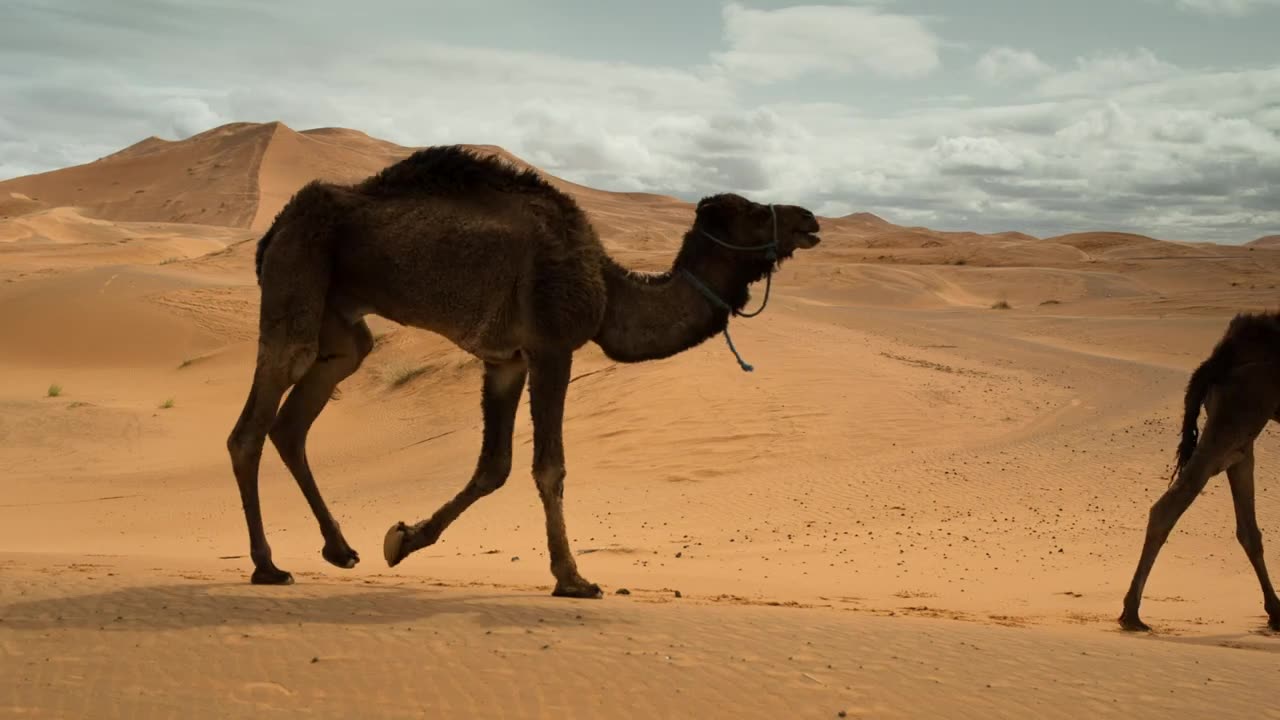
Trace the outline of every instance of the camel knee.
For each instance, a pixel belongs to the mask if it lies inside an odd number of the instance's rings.
[[[1251,556],[1262,553],[1262,536],[1260,530],[1255,527],[1246,527],[1242,526],[1237,528],[1237,539],[1247,554]]]
[[[534,478],[540,494],[544,500],[553,498],[558,499],[563,499],[564,479],[568,473],[563,465],[551,465],[534,467]]]
[[[253,462],[261,454],[261,446],[246,436],[240,428],[235,428],[227,438],[226,445],[234,469],[240,469]]]
[[[238,467],[243,457],[243,443],[239,440],[234,430],[227,438],[226,443],[226,447],[233,466]]]

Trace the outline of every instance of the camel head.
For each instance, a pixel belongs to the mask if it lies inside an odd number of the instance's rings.
[[[704,197],[696,206],[695,219],[676,258],[674,269],[707,280],[718,278],[718,284],[727,294],[723,301],[736,313],[748,299],[747,285],[772,275],[784,260],[791,257],[797,249],[807,249],[818,245],[820,225],[812,212],[800,206],[759,204],[734,193],[723,193]]]
[[[759,315],[767,305],[774,271],[798,249],[809,249],[819,244],[820,225],[814,213],[803,207],[793,205],[759,204],[732,192],[703,197],[696,206],[694,225],[686,235],[673,270],[686,278],[712,306],[723,313],[713,322],[711,332],[722,331],[743,371],[754,369],[738,353],[728,335],[728,319],[733,316],[750,318]],[[748,285],[766,278],[765,297],[759,308],[751,313],[742,311],[749,298]]]
[[[697,204],[695,214],[695,228],[707,244],[717,246],[714,250],[707,248],[708,252],[718,251],[739,256],[736,260],[760,259],[772,266],[768,259],[771,251],[777,261],[791,257],[797,249],[810,249],[819,243],[820,224],[811,210],[795,205],[768,205],[754,202],[734,193],[723,193],[705,197]]]

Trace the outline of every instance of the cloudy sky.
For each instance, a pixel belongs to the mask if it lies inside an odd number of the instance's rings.
[[[1243,242],[1280,229],[1280,0],[868,0],[799,6],[766,0],[385,0],[350,2],[282,0],[6,0],[0,31],[0,179],[89,161],[150,135],[178,139],[226,122],[280,120],[293,127],[346,126],[406,145],[464,142],[500,144],[559,176],[606,189],[665,192],[688,198],[730,189],[764,201],[799,202],[827,215],[870,210],[898,223],[984,231],[1019,229],[1043,236],[1084,229],[1132,230],[1173,239]]]

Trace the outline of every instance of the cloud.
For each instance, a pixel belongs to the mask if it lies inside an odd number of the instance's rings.
[[[1280,209],[1273,200],[1280,185],[1280,121],[1271,101],[1280,91],[1280,67],[1232,72],[1179,72],[1166,78],[1132,82],[1102,94],[1062,97],[996,107],[960,107],[941,105],[873,118],[834,106],[777,108],[781,121],[809,129],[810,143],[795,150],[789,174],[774,176],[814,205],[841,212],[868,210],[898,222],[922,223],[944,228],[990,231],[1018,229],[1042,236],[1089,229],[1117,229],[1171,238],[1240,242],[1280,229]]]
[[[1264,8],[1280,6],[1280,0],[1172,0],[1181,9],[1209,15],[1217,15],[1239,17],[1247,15]]]
[[[851,74],[869,72],[888,77],[910,78],[926,75],[940,66],[939,53],[940,39],[918,19],[910,16],[883,12],[878,8],[859,5],[802,5],[773,10],[748,9],[737,3],[727,3],[723,9],[724,35],[730,49],[713,56],[715,63],[734,76],[757,82],[774,82],[813,73]]]
[[[988,84],[1003,84],[1042,76],[1052,72],[1052,68],[1030,51],[998,46],[986,52],[978,60],[975,67],[978,77]]]
[[[767,12],[726,5],[721,16],[728,52],[708,46],[677,64],[595,61],[557,51],[487,47],[488,30],[472,42],[420,38],[422,24],[408,21],[421,6],[403,2],[404,19],[381,27],[376,38],[322,12],[296,14],[289,1],[253,6],[253,23],[239,10],[223,13],[210,1],[179,5],[163,0],[133,0],[120,6],[148,16],[135,19],[105,12],[99,4],[60,2],[56,15],[35,0],[24,0],[0,27],[0,178],[86,162],[153,134],[176,139],[224,122],[281,120],[293,127],[348,126],[406,145],[458,142],[495,143],[568,180],[606,189],[670,193],[689,199],[729,189],[766,201],[801,203],[825,213],[874,212],[896,222],[985,231],[1016,229],[1042,235],[1103,227],[1178,238],[1241,241],[1279,230],[1280,146],[1280,64],[1212,73],[1174,66],[1146,48],[1085,52],[1068,67],[1052,68],[1028,49],[995,48],[968,70],[907,83],[898,80],[938,70],[941,41],[918,20],[890,13],[892,6],[805,6]],[[796,79],[773,89],[761,79]],[[305,24],[303,31],[283,32],[293,22]]]
[[[1027,169],[1030,163],[1030,154],[993,137],[977,137],[962,136],[940,138],[929,151],[943,174],[964,175],[994,175],[1018,173]]]
[[[1179,71],[1177,67],[1161,60],[1149,49],[1141,47],[1129,52],[1100,53],[1087,57],[1077,57],[1075,69],[1050,75],[1040,83],[1038,91],[1045,96],[1097,95],[1127,86],[1156,81],[1174,76]]]

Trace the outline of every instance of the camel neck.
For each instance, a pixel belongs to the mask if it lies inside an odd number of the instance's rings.
[[[638,362],[668,357],[696,346],[726,327],[730,311],[727,305],[717,307],[679,271],[648,275],[632,272],[611,261],[606,264],[604,275],[608,297],[606,310],[600,330],[594,340],[610,358],[620,362]],[[723,284],[723,279],[714,273],[708,273],[705,280],[709,290],[724,298],[728,289],[716,286]]]

